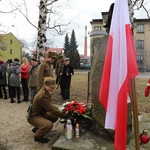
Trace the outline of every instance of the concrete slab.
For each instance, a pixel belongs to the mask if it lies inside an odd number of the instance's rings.
[[[110,141],[108,138],[106,141],[106,137],[101,137],[96,135],[91,131],[87,131],[87,132],[81,135],[78,139],[74,137],[72,141],[67,141],[64,134],[60,136],[60,138],[56,141],[52,147],[52,150],[81,150],[79,149],[84,150],[99,150],[103,147],[108,147],[108,140],[110,145],[109,146],[113,147],[113,141]]]

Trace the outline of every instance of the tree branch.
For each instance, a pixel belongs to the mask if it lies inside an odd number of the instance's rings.
[[[59,0],[52,0],[51,2],[46,4],[46,7],[51,5],[57,1]]]
[[[150,19],[150,16],[148,11],[145,7],[145,6],[142,5],[141,7],[145,10],[146,13],[148,18]]]
[[[37,26],[32,23],[28,18],[22,11],[18,10],[26,19],[30,24],[38,30]]]

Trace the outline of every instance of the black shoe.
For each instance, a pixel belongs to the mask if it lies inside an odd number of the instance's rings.
[[[34,137],[34,141],[37,142],[41,143],[45,143],[49,142],[49,139],[43,137],[39,138]]]
[[[34,133],[36,132],[38,128],[34,127],[32,130],[33,134]]]
[[[60,92],[58,95],[62,95]]]
[[[12,100],[11,99],[10,103],[14,103],[16,101]]]
[[[4,97],[4,99],[7,99],[7,97]]]
[[[18,103],[21,103],[21,101],[18,101]]]

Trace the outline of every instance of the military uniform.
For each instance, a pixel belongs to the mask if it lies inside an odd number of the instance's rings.
[[[38,83],[38,87],[40,90],[43,86],[44,78],[47,77],[53,77],[53,64],[48,60],[44,61],[44,62],[40,64],[38,71],[37,81]],[[48,58],[54,58],[55,59],[56,58],[56,54],[52,52],[48,52],[47,57]]]
[[[38,68],[38,64],[29,68],[28,82],[28,85],[31,91],[34,90],[35,94],[38,90],[37,81]]]
[[[64,64],[64,61],[62,60],[58,60],[56,64],[55,73],[56,77],[57,75],[56,81],[56,85],[59,81],[60,77],[61,68]]]
[[[36,95],[33,100],[32,109],[29,120],[27,119],[30,124],[37,128],[36,132],[35,133],[35,137],[40,139],[41,138],[45,135],[52,129],[53,125],[53,123],[57,121],[58,117],[61,118],[66,118],[67,116],[64,112],[60,111],[52,104],[51,99],[51,94],[44,86]],[[47,85],[51,87],[51,85],[49,85],[49,80],[47,83],[47,79],[51,79],[51,80],[53,83],[55,82],[53,78],[49,77],[48,77],[44,79],[44,84]],[[54,85],[53,88],[57,86],[55,85]]]
[[[46,60],[47,61],[45,61],[41,64],[40,65],[38,71],[37,82],[38,80],[38,87],[41,88],[43,87],[44,78],[47,77],[53,77],[53,66],[50,62]]]

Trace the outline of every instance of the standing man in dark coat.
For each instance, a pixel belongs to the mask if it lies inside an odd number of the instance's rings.
[[[42,88],[44,84],[43,85],[44,81],[44,78],[47,77],[53,77],[53,63],[56,57],[56,54],[53,52],[48,52],[47,57],[46,55],[46,60],[42,63],[40,65],[38,71],[37,80],[38,84],[38,88],[41,89]]]
[[[63,68],[62,70],[64,71],[60,72],[61,78],[60,83],[62,95],[62,99],[65,100],[65,99],[69,100],[70,98],[70,90],[71,78],[73,74],[74,76],[74,71],[72,66],[70,66],[69,62],[70,64],[70,59],[68,58],[64,58],[64,66],[62,66]]]
[[[7,99],[7,95],[6,88],[7,83],[6,74],[7,64],[0,60],[0,99],[4,99],[2,98]],[[4,97],[3,95],[4,93]]]
[[[61,111],[60,111],[52,104],[51,99],[51,95],[56,87],[55,80],[51,77],[46,77],[44,81],[44,86],[40,90],[34,98],[33,100],[32,109],[30,116],[31,117],[27,119],[28,122],[35,127],[32,131],[36,132],[35,133],[34,140],[36,142],[42,143],[46,143],[49,141],[48,139],[44,137],[52,128],[53,127],[53,123],[57,121],[58,117],[60,118],[64,118],[68,117],[68,115]]]

